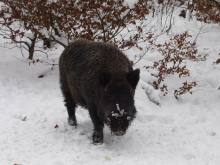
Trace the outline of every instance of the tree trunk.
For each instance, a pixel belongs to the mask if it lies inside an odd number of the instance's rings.
[[[31,39],[31,44],[29,48],[29,55],[28,59],[33,60],[34,53],[35,49],[36,39],[37,39],[37,35],[35,32],[34,37],[35,38]]]

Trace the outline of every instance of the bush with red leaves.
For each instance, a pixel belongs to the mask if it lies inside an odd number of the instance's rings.
[[[210,22],[216,23],[220,23],[220,2],[218,2],[214,0],[193,0],[193,4],[188,6],[190,7],[189,8],[196,12],[196,16],[198,20],[208,23],[212,23]]]
[[[0,8],[0,23],[8,33],[0,34],[14,42],[25,46],[27,50],[32,50],[28,52],[33,54],[29,56],[32,60],[36,40],[41,40],[46,41],[48,46],[50,46],[49,41],[53,41],[63,46],[64,47],[74,40],[80,38],[84,38],[97,41],[111,42],[124,49],[129,48],[134,46],[140,48],[137,43],[141,40],[144,40],[144,35],[141,22],[143,21],[148,13],[148,7],[144,0],[138,0],[132,7],[125,3],[124,0],[93,0],[95,1],[87,0],[82,1],[74,0],[58,0],[54,1],[44,0],[4,0]],[[31,38],[28,34],[33,33]]]
[[[147,0],[148,5],[149,3],[149,7],[153,12],[153,14],[155,10],[157,10],[158,5],[161,5],[163,14],[167,13],[167,11],[171,10],[174,6],[182,9],[179,15],[185,18],[186,18],[187,9],[191,14],[190,17],[193,16],[195,16],[197,20],[208,23],[219,23],[220,21],[220,1],[216,0],[172,0]]]
[[[192,37],[186,32],[181,34],[176,35],[163,44],[160,44],[152,43],[155,47],[158,52],[162,55],[162,59],[156,62],[151,66],[147,66],[146,68],[151,72],[155,71],[157,72],[151,75],[157,79],[152,82],[152,83],[155,89],[160,89],[164,96],[168,94],[168,85],[170,86],[171,84],[166,84],[165,81],[166,77],[170,75],[178,75],[179,78],[190,76],[190,71],[184,63],[184,61],[188,59],[191,60],[196,60],[197,58],[197,49],[195,48],[195,44],[191,44],[188,40],[189,37]],[[173,92],[174,96],[177,98],[181,95],[182,95],[189,92],[191,93],[191,89],[197,85],[197,83],[195,82],[191,82],[185,81],[179,89],[175,89]]]

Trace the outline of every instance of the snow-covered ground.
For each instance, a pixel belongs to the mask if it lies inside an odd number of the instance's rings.
[[[98,164],[130,165],[220,165],[220,90],[218,89],[220,85],[220,64],[213,64],[220,56],[220,27],[215,25],[206,25],[203,29],[198,38],[198,46],[201,51],[208,54],[206,61],[196,62],[188,66],[192,69],[192,78],[196,80],[199,84],[195,89],[192,95],[186,95],[177,101],[174,97],[169,96],[159,98],[160,104],[159,106],[149,101],[147,96],[142,88],[142,83],[140,82],[137,89],[135,98],[138,115],[125,136],[119,137],[113,137],[107,127],[105,130],[105,137],[103,145],[94,145],[91,143],[92,125],[87,111],[79,107],[77,110],[77,116],[79,124],[77,129],[70,127],[67,123],[67,116],[59,86],[58,68],[54,67],[54,71],[50,71],[50,66],[43,64],[28,65],[23,62],[19,49],[12,49],[0,48],[0,165],[37,165],[41,164],[48,165],[100,165]],[[192,33],[195,37],[200,28],[199,24],[182,22],[176,31],[185,29]],[[154,60],[151,56],[147,56],[137,67]],[[57,57],[62,51],[62,49],[58,49],[51,54],[50,58]],[[45,77],[37,78],[41,73],[46,73]],[[2,47],[5,41],[0,40]],[[143,76],[141,82],[145,82]],[[158,95],[154,91],[153,94]]]

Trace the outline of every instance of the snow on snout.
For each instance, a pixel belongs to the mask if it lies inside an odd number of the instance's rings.
[[[127,114],[123,108],[122,110],[117,102],[116,105],[116,111],[112,111],[111,116],[114,117],[119,118],[117,117],[122,117],[122,116]]]

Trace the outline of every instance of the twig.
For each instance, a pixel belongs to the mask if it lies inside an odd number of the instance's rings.
[[[173,13],[174,11],[174,6],[172,6],[171,14],[170,19],[169,26],[167,30],[166,31],[167,34],[170,30],[172,26],[171,24],[172,24]]]
[[[138,62],[140,62],[150,49],[150,47],[149,47],[145,49],[144,53],[140,56],[139,55],[139,59],[135,62],[134,63],[135,66]]]
[[[204,25],[202,25],[199,30],[194,40],[193,39],[193,43],[195,43],[201,33],[202,29],[206,26]]]

